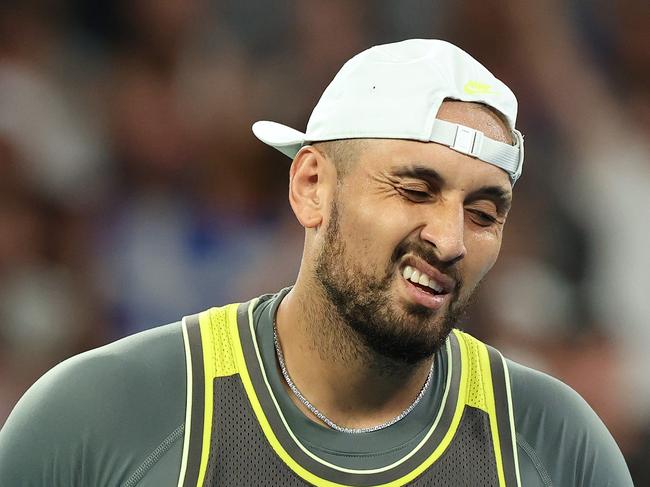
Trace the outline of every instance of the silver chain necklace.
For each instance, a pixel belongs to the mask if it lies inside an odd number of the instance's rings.
[[[277,326],[274,320],[273,326],[274,340],[276,353],[283,377],[294,395],[319,419],[333,429],[341,432],[355,434],[365,433],[377,431],[388,427],[396,423],[405,417],[413,410],[423,397],[431,381],[433,373],[433,363],[426,380],[421,390],[413,402],[397,416],[381,424],[364,428],[349,428],[338,425],[328,418],[305,398],[294,383],[289,375],[286,367],[282,350],[278,339],[277,330]]]

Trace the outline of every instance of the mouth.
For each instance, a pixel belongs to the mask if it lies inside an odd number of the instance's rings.
[[[411,266],[407,265],[402,269],[402,276],[416,286],[426,292],[432,293],[436,295],[445,294],[447,293],[443,284],[438,282],[435,278]]]
[[[408,293],[412,300],[421,305],[434,310],[438,309],[444,305],[450,299],[451,293],[454,288],[453,281],[446,276],[442,275],[437,270],[426,271],[419,266],[407,265],[402,268],[401,273],[403,279]]]

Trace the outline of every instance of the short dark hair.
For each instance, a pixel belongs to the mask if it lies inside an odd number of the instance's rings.
[[[337,179],[340,181],[348,174],[354,162],[358,160],[361,151],[366,142],[366,139],[342,139],[327,141],[315,142],[311,144],[332,161],[337,171]]]

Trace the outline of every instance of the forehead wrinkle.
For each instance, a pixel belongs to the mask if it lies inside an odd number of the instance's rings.
[[[471,177],[472,182],[469,189],[479,186],[483,182],[485,186],[493,185],[501,188],[506,181],[510,190],[509,179],[502,181],[496,174],[508,176],[504,170],[486,161],[459,153],[443,145],[430,142],[426,142],[395,139],[377,139],[376,143],[368,144],[368,148],[372,147],[372,152],[366,153],[363,166],[367,169],[368,173],[377,173],[389,178],[412,178],[426,182],[441,189],[456,184],[464,184],[457,177]],[[432,147],[431,151],[423,155],[418,146]],[[373,163],[376,159],[382,162],[383,167],[375,168]],[[466,164],[470,165],[465,170],[461,166]],[[403,144],[409,144],[408,148]]]

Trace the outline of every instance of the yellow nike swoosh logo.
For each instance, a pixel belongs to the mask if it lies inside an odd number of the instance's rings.
[[[471,95],[478,94],[496,94],[496,92],[492,90],[492,88],[490,85],[476,81],[469,81],[464,85],[463,90],[464,92]]]

